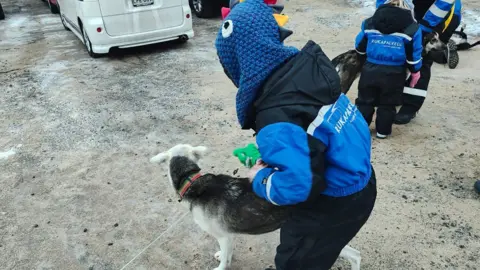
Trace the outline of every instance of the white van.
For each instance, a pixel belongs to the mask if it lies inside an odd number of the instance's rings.
[[[109,52],[112,47],[125,48],[163,42],[178,39],[182,41],[186,41],[194,36],[191,14],[188,0],[58,0],[57,3],[59,8],[61,20],[66,30],[70,30],[82,40],[90,56],[95,57]]]

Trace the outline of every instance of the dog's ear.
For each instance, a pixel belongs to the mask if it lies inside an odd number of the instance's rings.
[[[155,163],[160,164],[166,161],[169,157],[169,153],[168,152],[164,152],[159,154],[158,154],[150,159],[151,164],[152,163]]]
[[[192,149],[192,153],[197,160],[198,160],[203,157],[207,150],[207,147],[203,146],[197,146]]]

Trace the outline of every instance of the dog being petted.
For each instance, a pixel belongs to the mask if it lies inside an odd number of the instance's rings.
[[[291,215],[280,229],[280,241],[275,259],[275,268],[280,269],[330,269],[342,250],[363,226],[370,216],[376,197],[376,187],[370,158],[371,152],[371,136],[368,126],[355,105],[341,91],[340,79],[334,67],[319,45],[309,40],[301,50],[284,44],[286,28],[280,27],[273,9],[261,0],[246,0],[235,5],[224,18],[215,42],[218,57],[226,75],[238,89],[236,94],[237,116],[242,129],[254,131],[262,161],[268,166],[258,171],[252,178],[252,188],[256,195],[273,205],[293,207]]]
[[[207,233],[216,238],[221,249],[214,256],[221,263],[215,270],[224,270],[230,267],[233,255],[234,237],[237,234],[255,235],[267,233],[277,230],[287,221],[292,209],[288,206],[276,206],[254,194],[248,178],[240,178],[222,174],[215,175],[202,170],[198,164],[201,158],[206,154],[207,148],[203,146],[193,146],[189,144],[178,144],[166,151],[158,154],[150,159],[151,163],[167,164],[169,182],[179,201],[189,209],[196,224]],[[359,270],[361,261],[360,252],[346,245],[340,252],[340,256],[348,260],[354,270]]]

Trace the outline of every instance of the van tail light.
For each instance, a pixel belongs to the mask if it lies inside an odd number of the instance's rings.
[[[102,32],[102,28],[100,27],[98,27],[97,30],[98,33],[101,33]]]
[[[188,19],[190,18],[190,14],[187,13],[186,16],[187,20]]]

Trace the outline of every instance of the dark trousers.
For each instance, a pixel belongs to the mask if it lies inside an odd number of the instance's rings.
[[[375,107],[377,107],[376,128],[377,132],[383,135],[390,135],[396,112],[396,106],[401,105],[402,99],[402,95],[406,77],[406,68],[403,66],[391,66],[379,65],[368,62],[367,61],[363,67],[359,83],[358,97],[355,102],[359,110],[369,125],[372,121],[373,115],[375,112]]]
[[[441,64],[446,64],[448,59],[446,59],[446,55],[444,51],[431,51],[428,55],[424,56],[423,60],[423,64],[420,70],[421,76],[415,88],[416,91],[412,91],[403,95],[403,104],[398,113],[399,114],[404,114],[411,115],[417,113],[420,109],[423,104],[426,97],[428,87],[431,75],[431,67],[434,61]],[[452,20],[447,28],[444,32],[440,34],[440,39],[445,43],[447,43],[453,34],[456,29],[460,25],[461,21],[461,17],[454,14]],[[423,17],[424,12],[417,16],[416,17],[417,19]],[[409,81],[404,85],[408,87]],[[424,36],[427,33],[423,33]]]
[[[426,57],[423,60],[423,64],[420,70],[420,78],[419,80],[413,89],[407,88],[407,91],[402,95],[403,102],[402,106],[397,114],[406,114],[411,115],[417,113],[420,109],[423,104],[427,94],[427,91],[431,75],[431,68],[433,61]],[[409,87],[410,79],[405,83],[405,87]]]
[[[439,37],[442,42],[444,43],[448,43],[448,42],[452,36],[455,30],[457,29],[461,22],[461,17],[458,15],[454,14],[452,17],[452,19],[447,27],[443,33],[440,33]]]
[[[277,253],[275,259],[276,270],[325,270],[330,269],[337,259],[342,249],[352,240],[368,219],[374,207],[377,192],[375,174],[372,172],[372,176],[366,187],[362,190],[352,195],[344,197],[336,197],[320,196],[316,201],[307,203],[310,205],[295,208],[287,222],[281,227],[280,236],[280,244],[277,248]]]

